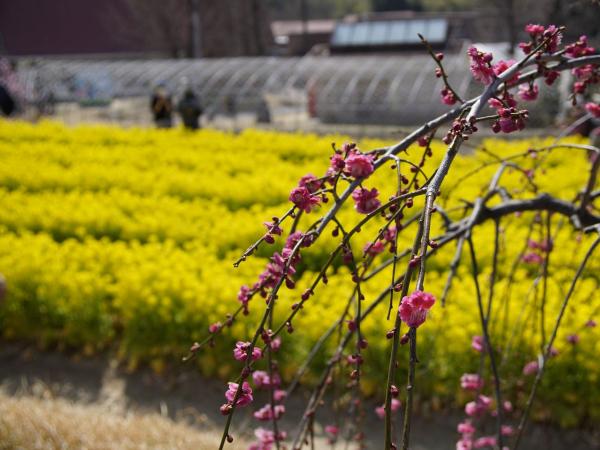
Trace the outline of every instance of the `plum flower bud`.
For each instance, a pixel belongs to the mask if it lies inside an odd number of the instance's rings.
[[[595,320],[591,319],[585,323],[586,328],[587,327],[590,328],[595,328],[597,326],[597,322]]]
[[[579,343],[580,339],[580,337],[576,334],[569,334],[566,339],[569,344],[575,345]]]
[[[484,348],[484,341],[483,336],[477,335],[476,335],[472,337],[471,347],[478,352],[482,352]]]
[[[544,76],[544,81],[546,85],[551,86],[560,75],[560,72],[551,70],[551,71],[546,72]]]
[[[408,334],[406,332],[400,339],[399,341],[400,345],[405,345],[409,342],[410,338]]]
[[[222,326],[221,322],[216,322],[214,323],[209,325],[209,333],[213,334],[218,332],[222,327]]]
[[[265,222],[263,223],[266,228],[268,233],[271,234],[280,235],[282,234],[282,230],[279,226],[277,221],[274,220],[273,222]]]
[[[434,305],[435,299],[433,295],[422,291],[415,291],[408,296],[405,296],[400,304],[399,309],[400,319],[410,327],[414,328],[418,327],[425,322],[428,310]]]
[[[356,330],[357,328],[357,324],[355,320],[348,320],[346,321],[348,329],[348,330],[352,332]]]

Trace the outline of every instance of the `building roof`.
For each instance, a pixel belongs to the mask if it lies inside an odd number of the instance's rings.
[[[274,36],[286,36],[303,34],[304,30],[302,21],[298,20],[292,20],[288,21],[272,21],[271,26],[272,32]],[[334,31],[336,24],[336,20],[309,20],[307,23],[307,30],[309,34],[329,34]]]

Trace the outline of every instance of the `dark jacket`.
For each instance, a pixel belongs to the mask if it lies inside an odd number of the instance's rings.
[[[181,115],[184,126],[189,129],[199,129],[199,119],[203,111],[198,97],[193,92],[187,91],[178,105],[178,110]]]

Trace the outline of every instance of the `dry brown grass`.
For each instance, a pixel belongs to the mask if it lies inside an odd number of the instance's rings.
[[[157,414],[116,414],[101,406],[76,404],[60,399],[42,399],[30,396],[10,397],[0,391],[0,450],[32,450],[36,449],[53,450],[72,450],[108,450],[191,449],[198,450],[218,448],[218,437],[216,433],[200,431],[187,425],[175,422]],[[242,448],[240,441],[234,448]]]

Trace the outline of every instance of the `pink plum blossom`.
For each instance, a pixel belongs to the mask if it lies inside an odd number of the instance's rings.
[[[465,373],[461,378],[461,387],[466,390],[478,390],[482,388],[484,384],[484,380],[477,374],[471,374]]]
[[[522,256],[522,261],[528,264],[540,264],[544,261],[543,260],[542,256],[536,253],[531,252],[526,254]]]
[[[337,436],[339,432],[339,428],[337,426],[333,425],[326,425],[324,429],[326,433],[327,433],[335,437],[336,436]]]
[[[574,58],[588,55],[593,54],[596,50],[592,47],[588,46],[588,41],[586,35],[581,35],[579,40],[574,43],[570,44],[565,47],[565,54],[570,57]]]
[[[505,436],[510,436],[514,433],[514,429],[512,426],[508,425],[503,425],[501,428],[501,434]]]
[[[372,212],[378,208],[381,204],[380,200],[377,198],[379,193],[376,188],[371,189],[359,188],[352,193],[352,197],[355,203],[355,208],[357,212],[364,214],[368,214]]]
[[[374,170],[373,159],[375,158],[371,155],[366,155],[354,150],[350,152],[345,161],[344,173],[349,176],[359,179],[368,177]]]
[[[479,449],[481,448],[490,447],[495,448],[496,446],[496,441],[497,443],[496,437],[492,436],[484,436],[486,437],[481,437],[475,440],[473,444],[473,448]]]
[[[401,406],[401,401],[396,398],[392,398],[391,400],[390,407],[392,412],[395,412],[399,410]],[[375,411],[377,415],[380,419],[384,419],[385,417],[385,405],[376,408]]]
[[[250,404],[253,400],[252,390],[248,382],[243,382],[241,391],[239,397],[236,402],[236,406],[242,407]],[[226,398],[230,404],[233,403],[234,398],[239,386],[239,383],[228,382],[228,389],[225,394]]]
[[[447,88],[443,88],[440,94],[443,103],[447,105],[452,105],[456,103],[457,99],[453,92]]]
[[[317,179],[314,175],[309,173],[310,174],[305,175],[300,179],[299,183],[299,187],[303,187],[307,188],[310,193],[314,193],[319,190],[323,186],[323,182]]]
[[[509,60],[507,61],[501,60],[492,66],[494,72],[496,76],[499,76],[515,64],[515,60]],[[517,70],[511,77],[507,82],[515,82],[520,74]]]
[[[280,418],[285,412],[285,405],[275,405],[273,409],[269,403],[258,410],[254,412],[253,416],[258,420],[263,421],[267,421],[275,419],[276,420]]]
[[[247,352],[251,344],[250,342],[244,342],[238,341],[235,346],[233,353],[235,359],[240,361],[247,360],[248,356]],[[262,357],[262,352],[260,348],[254,346],[252,350],[252,360],[255,361]]]
[[[527,24],[525,27],[525,31],[533,37],[535,37],[539,36],[545,31],[545,27],[541,25],[537,24]]]
[[[336,174],[340,172],[345,168],[345,164],[346,164],[343,156],[338,153],[336,153],[331,157],[330,162],[330,170],[335,174]]]
[[[523,369],[523,374],[526,375],[531,375],[536,374],[539,370],[539,365],[537,361],[531,361],[526,364]]]
[[[483,395],[479,395],[477,399],[466,404],[465,407],[465,412],[468,416],[472,417],[479,416],[487,410],[491,404],[491,398]]]
[[[273,379],[271,379],[266,371],[256,370],[258,371],[253,372],[252,377],[254,383],[257,388],[264,388],[277,387],[281,384],[281,380],[278,374],[273,374]]]
[[[470,70],[475,80],[476,80],[486,85],[490,84],[495,74],[490,64],[493,57],[491,53],[486,53],[478,51],[476,47],[470,47],[467,52],[470,59]]]
[[[592,102],[588,102],[585,106],[586,110],[596,118],[600,118],[600,105]]]
[[[456,450],[472,450],[473,446],[473,442],[471,439],[467,438],[463,438],[457,442],[456,446]]]
[[[320,203],[321,200],[320,197],[313,195],[306,187],[300,186],[293,189],[290,194],[289,199],[296,206],[300,209],[309,214],[313,208]]]
[[[287,392],[284,390],[276,389],[273,394],[274,396],[274,401],[276,402],[280,402],[286,398],[287,396]]]
[[[428,310],[434,305],[435,299],[433,295],[422,291],[415,291],[408,296],[405,296],[400,304],[399,309],[400,319],[410,327],[416,328],[425,322]]]
[[[375,256],[381,253],[385,250],[385,244],[381,241],[377,241],[374,243],[367,243],[364,248],[363,251],[365,255]]]
[[[459,423],[458,428],[457,426],[457,431],[464,436],[470,436],[474,434],[476,430],[475,428],[469,420],[467,420],[467,421]]]
[[[519,91],[518,93],[521,99],[525,101],[533,101],[537,99],[539,92],[539,87],[535,84],[530,85],[528,84],[521,84],[519,87]]]

